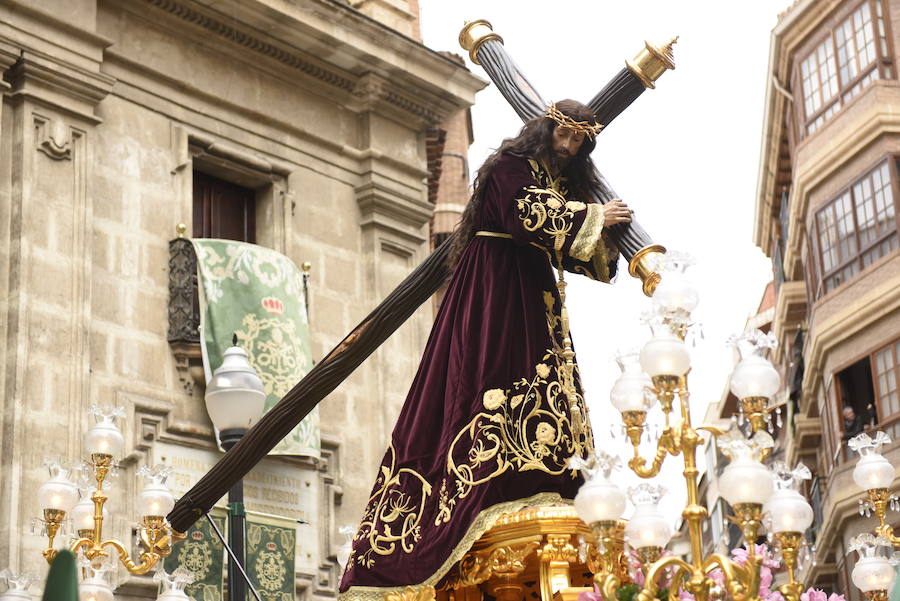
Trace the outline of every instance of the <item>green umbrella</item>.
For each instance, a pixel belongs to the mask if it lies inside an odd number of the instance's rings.
[[[70,550],[65,549],[58,552],[51,565],[42,597],[42,601],[78,601],[78,583],[75,556]]]

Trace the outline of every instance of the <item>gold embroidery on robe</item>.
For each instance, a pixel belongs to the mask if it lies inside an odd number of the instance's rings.
[[[552,344],[535,368],[531,379],[520,378],[507,389],[487,389],[482,396],[482,410],[454,438],[447,456],[447,474],[442,480],[438,494],[438,513],[435,519],[436,526],[449,522],[458,500],[465,498],[474,488],[491,480],[510,470],[521,472],[536,470],[555,475],[566,473],[569,458],[584,446],[586,437],[593,436],[588,429],[580,440],[573,439],[567,399],[563,387],[567,378],[560,339],[560,318],[556,313],[556,299],[552,293],[544,292],[548,328]],[[579,393],[576,401],[583,407],[584,400]]]
[[[398,546],[405,552],[410,553],[421,537],[420,523],[425,502],[431,492],[431,486],[422,475],[408,468],[396,469],[396,453],[392,443],[388,446],[389,465],[382,465],[359,529],[354,540],[367,539],[369,548],[358,557],[355,557],[355,549],[351,554],[348,567],[354,560],[370,569],[375,563],[374,554],[385,556],[393,554]],[[413,486],[420,488],[420,494],[416,495]],[[403,487],[404,479],[409,486]]]

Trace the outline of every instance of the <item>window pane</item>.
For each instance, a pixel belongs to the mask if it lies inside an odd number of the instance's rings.
[[[801,64],[802,85],[807,118],[824,106],[838,91],[837,72],[835,66],[834,50],[832,40],[829,35]]]
[[[876,373],[875,378],[878,385],[878,398],[879,418],[883,420],[900,412],[900,396],[897,389],[897,354],[900,350],[900,344],[893,344],[875,354]]]

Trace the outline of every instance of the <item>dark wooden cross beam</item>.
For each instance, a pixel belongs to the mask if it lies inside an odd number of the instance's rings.
[[[541,96],[505,50],[502,39],[486,20],[477,20],[465,24],[458,38],[462,47],[469,52],[471,60],[483,67],[500,92],[524,122],[543,115],[548,104]],[[654,82],[667,70],[675,68],[671,49],[677,38],[661,48],[645,41],[645,48],[618,73],[587,105],[593,111],[598,122],[606,126],[648,88],[654,88]],[[666,252],[664,247],[654,244],[647,232],[633,219],[630,223],[622,223],[610,227],[610,236],[629,263],[629,273],[642,280],[644,293],[651,296],[660,276],[651,268],[653,255]],[[602,174],[598,174],[601,184],[591,191],[596,200],[604,204],[617,196]]]
[[[174,530],[184,532],[226,494],[233,484],[242,478],[315,407],[344,380],[424,303],[449,277],[447,259],[456,234],[452,235],[421,264],[267,413],[197,483],[180,498],[167,518]],[[475,34],[473,50],[486,68],[490,65],[497,77],[506,77],[509,83],[499,87],[509,100],[511,94],[521,105],[517,110],[524,120],[544,113],[545,103],[506,55],[498,36],[486,25],[487,32],[473,27],[480,22],[474,22],[468,26]],[[659,67],[666,52],[656,49],[642,60],[640,54],[634,61],[636,68],[617,75],[589,104],[606,126],[666,69]],[[665,249],[652,243],[644,231],[632,221],[630,228],[615,229],[615,240],[629,264],[629,273],[643,281],[644,292],[650,296],[659,278],[652,268],[649,258]],[[605,182],[594,194],[603,203],[616,196]],[[635,79],[644,83],[637,87]],[[635,72],[648,79],[643,81]]]

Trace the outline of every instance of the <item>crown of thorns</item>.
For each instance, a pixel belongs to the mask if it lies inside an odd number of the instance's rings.
[[[558,109],[555,103],[549,103],[544,116],[555,121],[558,125],[583,133],[591,139],[592,139],[601,131],[604,126],[598,123],[592,123],[588,121],[576,121],[571,117],[565,114]]]

